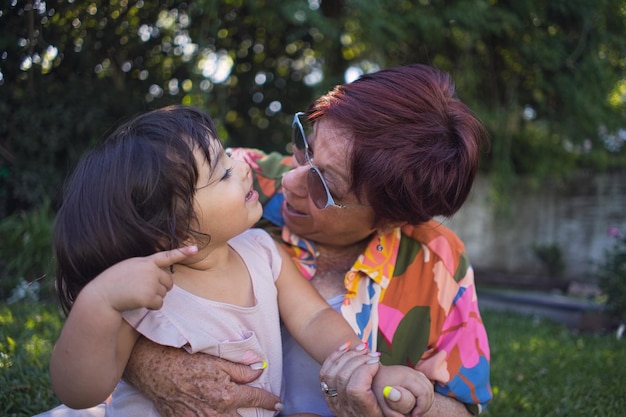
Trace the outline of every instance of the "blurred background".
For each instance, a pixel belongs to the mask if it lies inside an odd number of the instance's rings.
[[[305,109],[312,100],[338,83],[349,82],[361,74],[396,65],[425,62],[453,74],[459,95],[478,114],[490,131],[492,143],[470,200],[456,217],[444,220],[465,240],[476,270],[516,276],[539,276],[554,280],[557,287],[572,280],[593,280],[594,267],[626,230],[626,0],[412,0],[196,0],[192,1],[80,0],[5,0],[0,9],[0,277],[5,294],[23,277],[27,283],[50,272],[49,234],[64,180],[84,151],[106,135],[108,130],[139,112],[174,103],[192,104],[209,112],[219,126],[220,135],[227,146],[248,146],[286,152],[293,112]]]
[[[482,314],[491,339],[493,401],[486,416],[621,416],[626,406],[626,357],[622,338],[626,324],[626,0],[109,0],[1,0],[0,11],[0,417],[28,417],[58,405],[48,378],[49,353],[64,321],[54,297],[51,233],[64,182],[82,154],[120,123],[145,110],[176,103],[195,105],[207,111],[218,124],[220,137],[227,146],[248,146],[286,153],[293,113],[307,108],[311,101],[337,84],[352,81],[361,74],[397,65],[423,62],[449,72],[456,81],[458,95],[477,113],[489,130],[492,141],[467,204],[452,219],[440,219],[464,240],[476,272]],[[541,320],[540,316],[568,324],[566,328]],[[502,308],[532,315],[528,318],[503,312]]]

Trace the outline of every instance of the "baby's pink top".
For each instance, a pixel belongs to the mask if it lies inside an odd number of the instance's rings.
[[[266,361],[268,365],[261,376],[250,385],[261,387],[280,396],[282,388],[282,353],[276,282],[281,270],[282,260],[271,237],[263,230],[251,229],[229,241],[230,246],[244,259],[252,281],[255,300],[255,306],[243,307],[202,298],[184,290],[175,285],[165,298],[163,307],[159,310],[139,309],[125,312],[123,316],[138,332],[158,344],[184,348],[190,353],[203,352],[235,362],[247,364]],[[128,384],[121,382],[115,391],[112,404],[107,411],[107,416],[139,415],[159,416],[151,402]],[[274,412],[258,409],[239,409],[241,416],[272,416]]]

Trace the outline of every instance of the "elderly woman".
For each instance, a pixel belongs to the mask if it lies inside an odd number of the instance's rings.
[[[489,380],[489,346],[477,303],[473,271],[459,237],[435,220],[435,216],[451,217],[465,202],[477,172],[480,150],[487,140],[485,129],[467,106],[457,98],[450,75],[425,65],[409,65],[364,75],[355,82],[337,87],[313,103],[306,113],[297,113],[293,120],[293,157],[237,149],[232,156],[246,159],[256,172],[258,188],[266,198],[263,227],[284,243],[303,275],[310,280],[323,297],[342,314],[372,350],[380,351],[382,364],[399,366],[432,383],[427,386],[436,393],[427,416],[458,416],[478,414],[492,397]],[[283,398],[285,414],[308,411],[324,415],[353,416],[381,416],[367,373],[348,355],[327,360],[322,369],[285,333],[284,344],[285,394]],[[169,354],[164,361],[161,349],[144,343],[135,351],[133,361],[142,362],[158,352],[162,366],[150,368],[150,374],[130,374],[132,380],[151,397],[172,405],[172,391],[194,391],[193,395],[183,400],[185,408],[198,407],[207,415],[234,415],[235,409],[246,402],[269,405],[275,399],[246,391],[234,381],[234,367],[203,355]],[[419,406],[424,384],[413,390]],[[190,378],[190,365],[203,370]],[[193,403],[203,394],[207,403]],[[193,387],[199,377],[202,390]]]
[[[362,356],[348,352],[331,356],[321,367],[288,336],[283,336],[285,385],[283,413],[312,412],[324,415],[369,417],[394,414],[398,393],[417,401],[412,415],[445,416],[477,415],[492,398],[489,380],[489,346],[477,303],[473,271],[460,238],[433,218],[452,216],[466,200],[477,171],[480,151],[487,141],[485,129],[468,107],[457,98],[450,75],[425,65],[409,65],[364,75],[355,82],[337,87],[313,103],[306,113],[297,113],[293,120],[293,158],[241,149],[233,150],[233,157],[246,159],[256,173],[256,187],[265,198],[262,224],[290,253],[299,270],[334,308],[338,309],[371,349],[381,352],[381,363],[394,366],[400,382],[393,390],[372,386],[372,367],[362,366]],[[206,355],[192,355],[145,341],[137,344],[127,370],[127,378],[155,402],[162,415],[236,416],[237,407],[260,407],[273,409],[278,397],[244,385],[262,372]]]

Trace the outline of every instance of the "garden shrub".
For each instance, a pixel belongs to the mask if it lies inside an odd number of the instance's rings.
[[[606,296],[606,311],[619,323],[626,323],[626,235],[622,234],[617,229],[613,228],[609,232],[615,239],[613,246],[605,252],[604,258],[598,265],[596,276],[599,286]]]
[[[0,221],[0,299],[7,299],[23,281],[30,283],[38,282],[43,296],[47,298],[54,295],[53,263],[52,236],[54,217],[50,201],[46,200],[40,207],[8,216]]]
[[[565,264],[563,252],[559,245],[555,243],[551,244],[539,244],[532,247],[535,256],[539,259],[551,278],[560,279],[563,275],[565,268]]]

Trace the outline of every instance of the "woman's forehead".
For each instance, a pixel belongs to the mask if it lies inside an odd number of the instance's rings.
[[[315,123],[312,138],[312,144],[314,156],[314,162],[319,168],[336,176],[346,181],[350,179],[349,175],[352,139],[353,135],[347,128],[332,119],[322,118]]]

